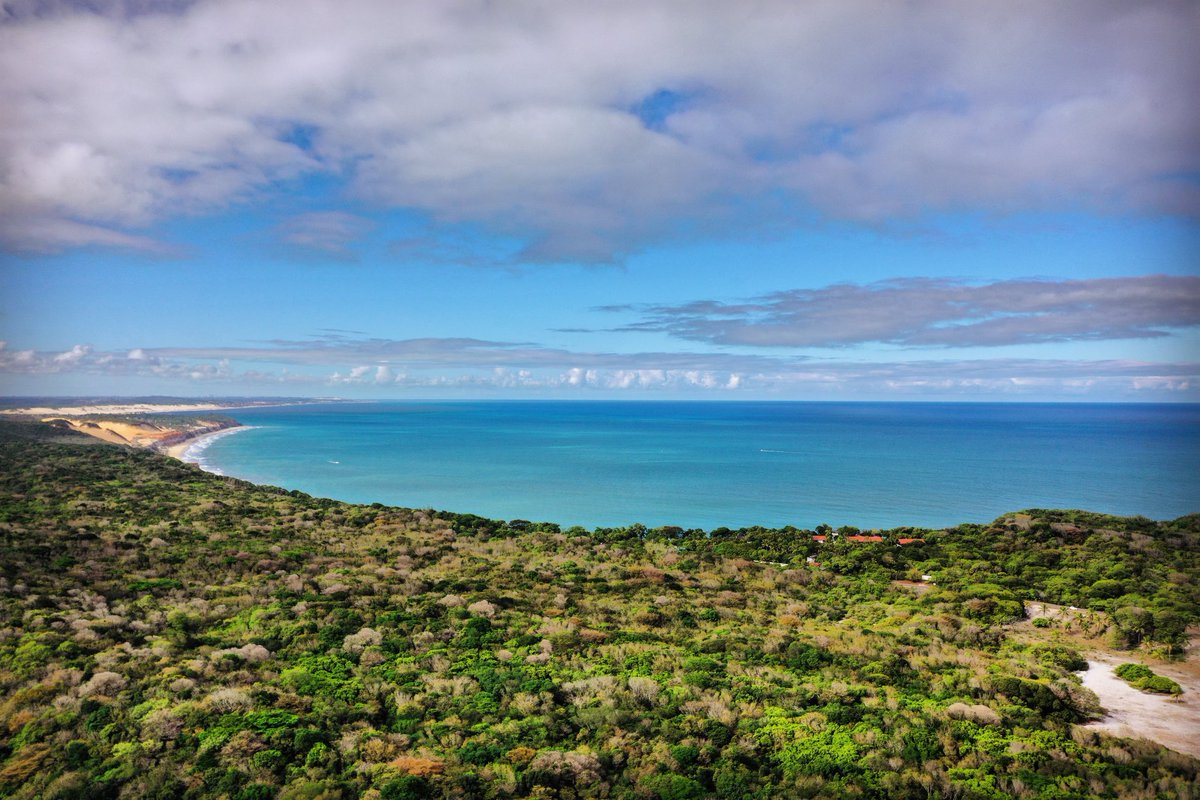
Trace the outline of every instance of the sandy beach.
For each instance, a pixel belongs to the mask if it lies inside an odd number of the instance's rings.
[[[213,431],[202,433],[171,445],[161,451],[166,455],[188,463],[201,463],[199,455],[211,442],[228,435],[251,429],[253,426],[238,425]]]

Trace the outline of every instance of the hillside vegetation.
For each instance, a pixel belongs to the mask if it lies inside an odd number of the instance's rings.
[[[21,798],[562,798],[976,798],[1195,797],[1200,762],[1144,741],[1114,740],[1079,725],[1097,713],[1095,697],[1078,685],[1078,635],[1167,657],[1182,650],[1188,626],[1200,622],[1200,518],[1163,522],[1038,509],[943,531],[896,529],[877,542],[848,541],[858,531],[802,530],[561,529],[551,524],[342,503],[215,476],[152,453],[84,441],[40,426],[0,425],[0,795]],[[1012,626],[1032,598],[1090,610],[1017,636]]]

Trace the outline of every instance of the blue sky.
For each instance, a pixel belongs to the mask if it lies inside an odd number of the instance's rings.
[[[7,2],[0,22],[0,228],[0,395],[45,395],[884,399],[1197,401],[1200,397],[1200,115],[1193,100],[1200,70],[1192,39],[1200,12],[1191,2],[948,3],[476,3],[140,1],[79,2]]]

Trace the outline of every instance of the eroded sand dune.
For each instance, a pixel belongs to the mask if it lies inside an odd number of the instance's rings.
[[[47,417],[42,421],[58,424],[112,443],[125,444],[141,447],[148,447],[163,439],[178,434],[177,429],[141,422],[106,420],[90,420],[70,419],[62,417]]]

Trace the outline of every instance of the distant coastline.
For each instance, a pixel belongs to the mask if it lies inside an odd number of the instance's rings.
[[[80,404],[63,406],[48,405],[0,409],[0,414],[12,416],[93,416],[158,414],[217,411],[256,408],[283,407],[340,401],[321,399],[299,399],[290,401],[270,400],[260,400],[166,403],[144,402]]]
[[[158,402],[151,400],[125,402],[81,402],[74,405],[54,405],[30,406],[0,410],[0,414],[13,418],[34,418],[41,422],[91,436],[110,443],[154,451],[205,468],[201,454],[212,441],[225,435],[248,428],[234,419],[219,415],[210,416],[204,412],[304,405],[319,401],[301,399],[293,400],[265,399],[200,402]],[[208,470],[219,474],[220,470]]]
[[[29,418],[91,436],[110,443],[151,450],[200,467],[215,474],[224,474],[206,465],[201,454],[215,439],[250,428],[228,417],[193,417],[207,412],[264,408],[277,408],[333,402],[338,399],[278,398],[197,401],[181,398],[174,402],[161,402],[154,398],[132,399],[127,402],[105,402],[106,398],[99,402],[77,401],[73,404],[48,404],[0,409],[0,414],[12,418]]]

